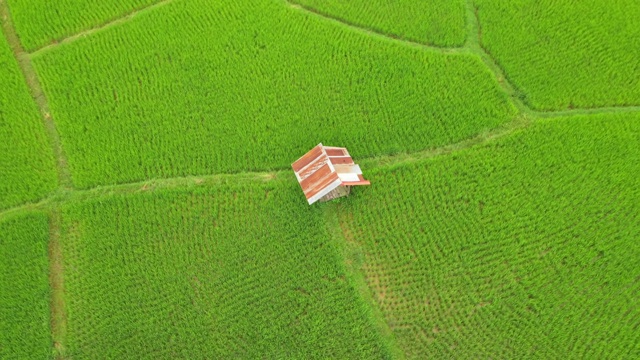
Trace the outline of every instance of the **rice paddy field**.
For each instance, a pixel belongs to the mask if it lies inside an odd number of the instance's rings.
[[[640,355],[640,71],[638,8],[634,1],[460,1],[170,0],[48,1],[0,0],[0,359],[560,359],[564,358],[635,359]],[[354,188],[349,197],[309,206],[289,165],[319,143],[347,147],[372,186]]]

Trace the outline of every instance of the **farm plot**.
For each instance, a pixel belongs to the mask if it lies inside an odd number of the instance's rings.
[[[477,5],[482,31],[482,45],[493,55],[522,94],[527,103],[538,110],[558,110],[574,108],[588,108],[608,106],[640,105],[640,68],[637,63],[640,56],[640,27],[638,23],[640,8],[636,0],[619,0],[603,2],[597,0],[575,1],[544,1],[522,0],[503,2],[488,0],[473,0]]]
[[[47,249],[49,227],[47,214],[34,212],[15,215],[0,222],[0,359],[51,359],[52,351],[50,329],[50,312],[49,308],[50,294]]]
[[[23,76],[4,36],[0,31],[0,173],[0,210],[26,202],[38,200],[57,187],[57,179],[55,169],[55,161],[47,140],[37,107],[30,95]]]
[[[513,117],[516,111],[479,58],[473,55],[443,54],[369,36],[278,1],[226,1],[212,3],[205,1],[175,2],[139,15],[129,22],[38,54],[34,59],[64,143],[75,185],[84,188],[98,185],[137,181],[151,178],[227,172],[254,171],[288,168],[294,154],[303,153],[320,141],[330,144],[350,143],[358,157],[418,150],[460,140],[503,123]]]
[[[44,0],[7,0],[16,29],[25,49],[30,51],[57,41],[63,38],[105,23],[110,20],[157,2],[157,0],[113,0],[91,1],[65,0],[52,1]]]
[[[336,0],[291,0],[291,3],[299,4],[312,11],[341,20],[347,23],[392,36],[425,44],[445,47],[462,46],[465,40],[465,4],[463,0],[435,0],[425,1],[403,0],[398,1],[380,0],[375,1],[357,0],[346,1]]]
[[[637,353],[640,292],[640,161],[640,115],[579,116],[539,122],[527,129],[484,146],[433,159],[369,171],[373,185],[340,205],[340,217],[350,239],[360,244],[363,270],[376,301],[407,358],[562,358],[568,356],[584,358],[628,358]]]
[[[338,254],[339,240],[329,236],[321,207],[310,208],[301,196],[295,178],[274,180],[267,183],[202,185],[188,190],[156,190],[152,192],[99,198],[66,207],[63,213],[63,245],[68,318],[66,354],[75,359],[116,358],[209,358],[214,359],[301,358],[388,358],[388,351],[369,318],[370,309],[358,296]]]

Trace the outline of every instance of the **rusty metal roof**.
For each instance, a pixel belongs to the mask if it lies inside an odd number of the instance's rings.
[[[291,165],[300,184],[309,204],[312,204],[339,186],[366,185],[370,185],[370,182],[362,177],[362,172],[359,166],[354,163],[346,148],[323,146],[321,142],[315,147]]]

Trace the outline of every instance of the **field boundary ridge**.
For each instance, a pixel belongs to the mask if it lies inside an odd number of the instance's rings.
[[[118,184],[102,185],[87,189],[67,189],[55,192],[37,202],[26,203],[0,211],[0,220],[15,213],[26,211],[42,209],[51,209],[61,204],[76,201],[81,201],[97,197],[121,194],[149,192],[162,189],[190,188],[194,187],[227,183],[252,182],[266,182],[289,175],[290,170],[286,168],[269,171],[222,173],[199,175],[192,175],[145,180]],[[410,153],[399,153],[387,155],[378,155],[370,157],[363,157],[359,159],[360,164],[369,168],[389,166],[402,163],[412,162],[448,154],[488,142],[506,136],[531,124],[533,120],[527,115],[518,115],[512,120],[495,128],[467,138],[452,144],[448,144]]]
[[[64,293],[64,265],[61,241],[61,213],[59,209],[55,209],[50,215],[50,223],[48,252],[50,272],[49,273],[49,280],[51,291],[51,301],[50,305],[51,319],[51,331],[53,343],[53,351],[57,360],[64,359],[64,355],[65,351],[64,347],[67,324],[66,309]]]
[[[123,23],[126,23],[137,15],[163,6],[173,2],[175,0],[162,0],[123,14],[121,14],[106,21],[74,34],[64,37],[53,43],[35,48],[28,53],[29,56],[35,56],[46,51],[57,47],[62,44],[69,43],[92,34]]]
[[[140,193],[163,189],[185,189],[217,184],[247,182],[266,182],[289,175],[290,170],[282,168],[269,171],[256,171],[179,176],[175,177],[144,180],[125,183],[102,185],[86,189],[79,189],[61,188],[36,202],[25,203],[9,208],[0,211],[0,220],[18,213],[35,210],[51,210],[62,204],[106,196],[121,194]],[[590,111],[576,110],[543,116],[530,112],[518,114],[510,121],[457,142],[413,152],[403,152],[386,155],[378,155],[360,158],[359,163],[366,168],[386,167],[409,163],[451,154],[460,151],[489,143],[493,141],[510,135],[527,128],[537,121],[547,118],[575,115],[579,111],[586,114],[607,112],[611,113],[640,111],[640,107],[621,110],[620,108],[596,109]]]
[[[42,87],[38,76],[28,55],[25,51],[16,32],[6,0],[0,0],[0,20],[3,32],[18,64],[19,68],[23,75],[29,91],[38,108],[48,141],[56,161],[56,167],[59,185],[62,188],[72,188],[72,180],[66,156],[63,149],[59,133],[50,112],[48,101]]]
[[[640,106],[631,105],[627,106],[615,106],[605,107],[583,108],[577,108],[565,110],[547,111],[530,110],[529,112],[533,115],[537,117],[544,118],[559,117],[563,116],[580,115],[606,114],[613,113],[621,113],[640,112]]]
[[[332,206],[328,206],[323,209],[325,217],[324,222],[330,237],[337,245],[338,257],[345,272],[346,279],[352,288],[357,299],[362,302],[362,305],[368,307],[368,320],[378,334],[381,342],[387,353],[391,358],[400,360],[405,358],[405,354],[398,345],[394,334],[374,298],[372,290],[367,283],[366,276],[364,272],[361,257],[364,256],[362,246],[343,222],[341,215],[342,211],[340,201]]]
[[[401,153],[390,155],[384,155],[365,158],[359,161],[364,168],[387,167],[402,164],[410,163],[440,156],[448,155],[453,153],[485,144],[503,137],[508,136],[518,131],[528,127],[536,120],[527,114],[520,114],[510,121],[491,129],[454,143],[410,153]]]
[[[509,96],[514,104],[521,112],[526,113],[540,117],[551,117],[581,114],[595,114],[602,113],[623,112],[640,111],[640,105],[617,105],[586,108],[575,108],[559,110],[539,110],[534,108],[529,104],[525,100],[526,93],[520,90],[509,78],[508,74],[497,61],[482,44],[482,28],[478,13],[478,7],[474,4],[473,0],[467,0],[467,40],[464,47],[468,49],[473,53],[478,55],[484,63],[487,68],[492,71],[499,85]]]
[[[39,201],[26,203],[0,211],[0,221],[7,217],[24,212],[39,210],[53,210],[59,205],[71,202],[82,201],[105,196],[125,194],[151,192],[162,189],[186,189],[201,186],[229,183],[256,182],[272,181],[288,171],[282,170],[275,171],[255,172],[220,173],[203,175],[192,175],[144,180],[126,183],[102,185],[87,189],[68,189],[56,191]]]
[[[499,87],[507,94],[511,101],[521,113],[526,113],[532,110],[519,96],[520,92],[516,87],[509,79],[504,70],[491,55],[482,45],[482,29],[478,15],[478,8],[474,5],[473,0],[467,0],[466,5],[466,15],[467,37],[464,46],[471,52],[479,57],[487,68],[491,71]]]
[[[343,26],[372,37],[380,38],[412,47],[416,47],[428,50],[447,54],[452,53],[462,53],[466,52],[465,47],[448,47],[422,43],[415,41],[393,34],[380,31],[360,25],[354,23],[342,18],[331,15],[296,2],[291,0],[282,0],[291,8],[311,14],[325,19],[330,22],[337,23]]]

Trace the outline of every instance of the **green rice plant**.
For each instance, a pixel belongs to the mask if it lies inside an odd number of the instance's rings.
[[[6,0],[10,8],[13,21],[24,48],[29,51],[54,43],[64,38],[105,23],[111,20],[145,7],[159,1],[155,0],[105,0],[97,1],[63,0],[52,1],[44,0]]]
[[[53,154],[47,140],[37,107],[30,95],[23,76],[4,36],[0,32],[0,210],[26,202],[38,200],[57,187],[57,179]]]
[[[516,111],[479,58],[468,54],[442,54],[366,35],[277,1],[225,1],[213,3],[202,1],[175,2],[140,14],[126,23],[38,54],[33,60],[41,79],[65,148],[75,185],[84,188],[100,185],[197,174],[285,169],[299,156],[321,141],[327,144],[349,144],[354,156],[361,157],[417,150],[458,141],[499,125],[512,118]]]
[[[388,35],[425,44],[445,47],[462,46],[465,41],[465,0],[434,0],[426,1],[404,0],[378,0],[374,1],[358,0],[292,0],[291,3],[299,4],[312,11],[335,18],[341,21]]]
[[[67,205],[63,211],[62,243],[64,256],[66,303],[68,316],[66,356],[76,359],[114,358],[159,359],[163,358],[254,359],[346,359],[357,358],[370,359],[389,358],[388,351],[369,318],[370,308],[360,299],[338,254],[339,239],[330,237],[322,207],[308,207],[291,173],[286,179],[267,182],[207,184],[180,190],[162,190],[105,196]]]
[[[31,212],[5,218],[0,223],[0,359],[50,359],[53,353],[50,331],[50,312],[49,308],[50,292],[48,273],[47,243],[49,230],[47,213]]]
[[[481,29],[481,43],[504,70],[508,78],[514,82],[516,87],[526,95],[525,100],[533,108],[541,110],[555,110],[612,106],[640,105],[640,68],[637,63],[640,56],[640,7],[636,0],[617,0],[604,2],[596,0],[574,1],[567,0],[553,1],[520,0],[505,2],[489,0],[474,0],[477,6]]]
[[[441,358],[633,358],[637,353],[640,334],[637,330],[640,298],[640,176],[640,114],[580,116],[541,120],[530,127],[504,138],[450,155],[367,171],[372,187],[362,189],[339,205],[340,218],[349,241],[360,245],[362,267],[374,297],[398,343],[408,359]]]

